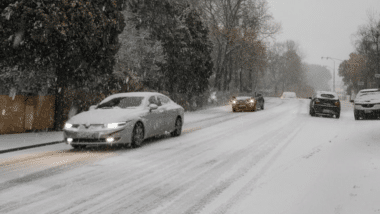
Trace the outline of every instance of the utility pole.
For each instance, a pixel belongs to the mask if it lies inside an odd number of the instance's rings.
[[[335,60],[338,60],[343,62],[344,61],[339,59],[328,57],[321,57],[321,59],[325,59],[323,58],[333,60],[334,64],[333,75],[333,92],[335,92]]]

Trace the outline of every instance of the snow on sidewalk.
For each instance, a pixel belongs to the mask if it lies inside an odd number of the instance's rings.
[[[60,141],[63,141],[63,133],[62,131],[59,131],[55,132],[48,132],[28,133],[14,134],[0,135],[0,151],[30,146],[48,143]]]

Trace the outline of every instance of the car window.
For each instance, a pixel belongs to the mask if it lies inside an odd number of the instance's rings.
[[[160,95],[157,97],[159,102],[161,102],[162,105],[167,104],[170,102],[169,98],[165,97],[165,96]]]
[[[366,92],[362,92],[357,94],[357,98],[362,99],[370,99],[368,100],[375,99],[379,99],[380,97],[380,91],[368,91]]]
[[[324,98],[333,98],[336,97],[332,94],[321,94],[320,96]]]
[[[157,106],[161,106],[161,102],[159,102],[156,98],[156,96],[151,96],[149,99],[149,105],[152,104],[156,104]]]
[[[246,100],[252,98],[247,96],[243,96],[241,97],[236,97],[236,100]]]
[[[380,91],[366,91],[358,93],[359,94],[357,96],[361,97],[362,96],[366,96],[371,95],[371,96],[375,95],[376,97],[376,95],[380,96]]]
[[[133,107],[137,107],[141,105],[143,98],[144,97],[118,97],[105,102],[100,104],[97,108],[112,108],[117,107],[125,109],[126,108]]]

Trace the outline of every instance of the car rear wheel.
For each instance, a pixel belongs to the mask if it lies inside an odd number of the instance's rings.
[[[339,111],[337,115],[336,113],[336,118],[339,119],[340,117],[340,113]]]
[[[175,129],[172,133],[171,131],[171,136],[176,137],[176,136],[180,136],[182,132],[182,121],[180,117],[177,117],[175,125]]]
[[[236,109],[235,108],[231,109],[234,111],[232,112],[236,112]]]
[[[262,103],[261,110],[264,110],[264,103]]]
[[[132,142],[131,146],[134,148],[137,148],[141,146],[143,141],[144,141],[144,128],[142,123],[138,122],[137,124],[136,122],[134,129],[133,128],[132,138]]]
[[[71,146],[75,149],[82,149],[86,148],[86,145],[73,145]]]

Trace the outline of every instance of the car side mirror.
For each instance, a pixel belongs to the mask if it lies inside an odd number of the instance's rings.
[[[351,103],[355,102],[353,101],[355,100],[350,100]]]
[[[159,107],[155,104],[150,104],[149,107],[150,111],[155,110]]]
[[[257,96],[260,97],[263,95],[259,93],[258,92]]]
[[[96,109],[97,105],[92,105],[91,107],[90,105],[89,111],[94,110]]]
[[[309,99],[312,99],[312,97],[309,97]]]

